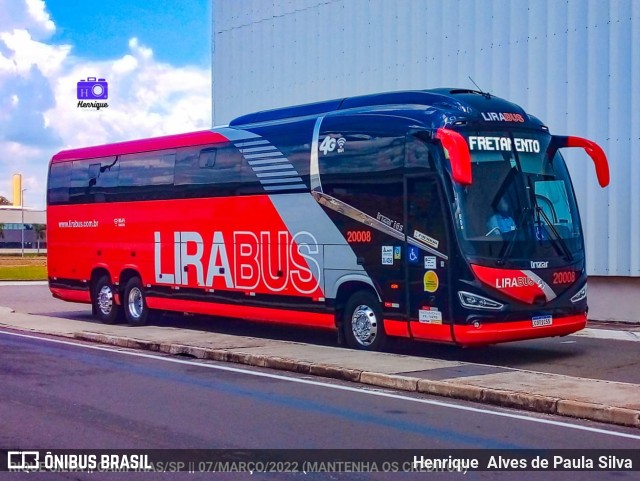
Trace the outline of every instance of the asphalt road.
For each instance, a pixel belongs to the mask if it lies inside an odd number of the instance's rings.
[[[510,343],[480,348],[463,349],[453,346],[402,340],[394,340],[389,347],[389,351],[399,353],[433,358],[486,364],[582,377],[640,384],[640,343],[570,336],[561,338],[553,338]],[[233,320],[207,318],[202,316],[171,315],[157,316],[151,320],[152,324],[233,334],[293,341],[322,345],[336,345],[335,334],[323,331],[277,326]],[[92,320],[90,306],[63,302],[52,297],[47,286],[0,286],[0,306],[12,307],[15,311],[88,321]]]
[[[0,410],[1,414],[0,449],[88,449],[285,448],[387,449],[402,448],[423,450],[442,449],[536,449],[541,451],[558,448],[637,449],[640,445],[640,434],[637,430],[563,419],[453,401],[445,402],[424,396],[369,389],[338,382],[326,382],[313,378],[254,369],[240,369],[229,365],[156,356],[141,352],[117,350],[74,342],[40,338],[0,330]],[[637,473],[576,472],[562,473],[514,473],[474,472],[460,477],[467,480],[516,479],[603,479],[615,475],[616,479],[637,479]],[[223,479],[389,479],[389,474],[311,475],[285,475],[216,477]],[[47,475],[36,479],[96,480],[101,475],[75,473],[71,475]],[[1,479],[33,479],[34,475],[0,473]],[[109,475],[103,479],[142,479],[140,475]],[[401,479],[426,479],[424,473],[404,473]],[[213,479],[195,476],[184,473],[188,479]]]

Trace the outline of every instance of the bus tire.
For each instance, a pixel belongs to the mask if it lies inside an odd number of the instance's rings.
[[[371,291],[356,291],[348,300],[343,311],[342,326],[345,338],[348,346],[354,349],[373,351],[380,350],[384,346],[387,337],[384,331],[382,312],[378,299]]]
[[[103,323],[106,324],[115,324],[119,321],[120,308],[115,301],[115,289],[108,275],[103,275],[98,278],[93,288],[92,303],[92,311],[95,317]]]
[[[122,300],[122,304],[127,322],[133,326],[142,326],[146,324],[149,313],[149,309],[146,303],[146,298],[143,286],[139,277],[132,277],[127,282],[124,289]]]

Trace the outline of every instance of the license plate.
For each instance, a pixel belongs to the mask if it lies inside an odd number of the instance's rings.
[[[538,316],[532,318],[532,326],[535,327],[539,327],[552,325],[553,321],[552,320],[552,316]]]

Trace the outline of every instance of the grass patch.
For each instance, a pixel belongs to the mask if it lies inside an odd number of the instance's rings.
[[[46,265],[30,265],[4,266],[0,265],[0,281],[34,280],[47,280],[47,269]]]

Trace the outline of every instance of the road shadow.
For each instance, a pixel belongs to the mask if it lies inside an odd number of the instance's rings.
[[[512,368],[622,382],[638,382],[638,362],[636,354],[629,360],[630,352],[611,352],[602,340],[573,337],[547,338],[470,348],[444,344],[395,338],[390,339],[385,349],[388,353],[425,358],[472,363],[508,368]],[[336,332],[318,329],[200,315],[189,315],[165,312],[157,312],[150,317],[148,325],[281,341],[295,342],[318,346],[338,347]],[[98,324],[88,308],[82,311],[62,311],[49,314],[55,317],[60,317]]]
[[[530,368],[548,363],[574,358],[581,355],[584,349],[582,345],[575,343],[563,344],[556,338],[534,340],[470,348],[431,342],[391,338],[385,348],[385,352],[427,358],[485,364],[506,367],[525,367]],[[154,316],[150,325],[197,330],[240,336],[303,343],[312,345],[338,347],[337,332],[304,327],[281,325],[252,321],[196,315],[177,315],[173,313],[161,313]]]

